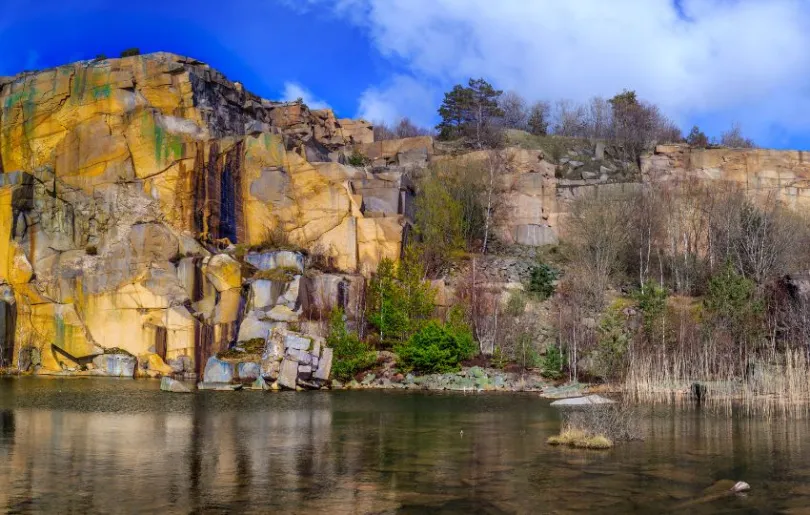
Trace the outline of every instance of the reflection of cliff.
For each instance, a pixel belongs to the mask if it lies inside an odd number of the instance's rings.
[[[163,512],[316,513],[345,514],[383,512],[408,506],[412,513],[425,512],[429,506],[465,507],[485,505],[495,513],[536,513],[538,507],[616,513],[667,507],[695,498],[718,478],[747,479],[770,492],[749,499],[751,509],[772,513],[773,501],[792,487],[784,484],[809,474],[807,420],[782,422],[677,410],[639,418],[646,441],[620,445],[606,454],[548,447],[545,438],[559,430],[558,413],[533,397],[516,396],[417,395],[371,392],[316,394],[265,394],[173,396],[167,402],[158,392],[133,389],[123,394],[114,384],[106,391],[82,394],[72,390],[66,401],[56,389],[40,402],[54,409],[17,408],[0,416],[0,511],[67,512]],[[790,495],[794,503],[809,501],[807,496]],[[14,402],[28,403],[28,395]]]

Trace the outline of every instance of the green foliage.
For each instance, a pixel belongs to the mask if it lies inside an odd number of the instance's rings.
[[[469,138],[476,146],[480,147],[493,143],[492,120],[504,114],[497,102],[503,91],[494,89],[488,82],[482,79],[469,79],[467,87],[456,85],[451,91],[446,93],[441,106],[438,111],[443,120],[436,126],[440,138],[446,140],[461,138]]]
[[[610,379],[620,376],[624,362],[624,357],[627,351],[629,342],[629,334],[620,313],[615,310],[609,310],[603,317],[597,330],[597,347],[595,351],[595,367],[594,372],[599,376],[605,379]]]
[[[259,270],[253,275],[253,279],[260,280],[267,280],[277,282],[283,282],[287,283],[293,281],[296,275],[300,275],[300,271],[298,268],[290,267],[280,267],[268,270]]]
[[[540,360],[540,366],[542,375],[551,379],[560,379],[563,375],[563,356],[559,347],[555,345],[551,345],[547,347],[545,355]]]
[[[444,373],[458,370],[461,361],[471,358],[475,353],[477,348],[470,330],[463,322],[450,320],[447,324],[443,325],[436,321],[430,321],[404,343],[396,346],[395,350],[404,369],[417,371],[425,373]]]
[[[370,164],[370,159],[358,150],[358,149],[354,149],[351,155],[347,159],[348,164],[352,166],[358,167],[362,167]]]
[[[548,132],[550,117],[550,107],[548,103],[544,102],[538,102],[532,106],[528,120],[528,129],[531,134],[537,136],[545,136]]]
[[[527,305],[527,298],[519,291],[513,289],[508,298],[505,308],[505,312],[508,316],[517,317],[524,313]]]
[[[691,130],[689,134],[686,139],[687,144],[694,147],[704,148],[709,145],[709,140],[706,134],[700,130],[700,129],[696,124]]]
[[[490,359],[490,364],[495,368],[499,369],[503,369],[508,363],[508,359],[500,346],[496,346],[494,349]]]
[[[423,280],[424,274],[421,265],[415,258],[412,251],[408,251],[403,259],[397,267],[390,259],[384,259],[380,262],[377,272],[371,280],[367,289],[368,321],[371,326],[379,335],[381,344],[386,348],[405,341],[423,326],[433,312],[435,293],[428,282]]]
[[[559,275],[559,271],[544,263],[542,263],[531,268],[529,282],[527,286],[527,291],[535,295],[538,299],[543,300],[547,299],[552,296],[555,290],[554,283],[557,279]]]
[[[441,275],[451,260],[453,256],[464,249],[464,217],[462,203],[453,198],[449,189],[449,183],[437,174],[431,174],[420,183],[420,192],[415,201],[414,248],[427,274],[431,276]]]
[[[375,353],[369,349],[368,345],[360,340],[356,334],[348,331],[344,319],[344,314],[342,310],[335,308],[330,315],[330,327],[326,341],[327,345],[333,349],[332,377],[342,381],[349,381],[358,373],[371,367],[375,362]]]
[[[141,51],[137,48],[133,47],[134,48],[129,48],[122,51],[120,55],[121,58],[136,56],[140,55]]]
[[[638,303],[638,307],[642,314],[645,331],[651,337],[657,325],[665,315],[666,311],[668,293],[666,289],[651,281],[645,284],[634,296]]]
[[[731,263],[727,263],[722,271],[710,278],[704,302],[704,306],[713,325],[727,329],[736,339],[742,339],[753,336],[760,327],[759,321],[764,312],[764,303],[757,297],[756,285],[753,281],[738,273]]]
[[[107,60],[108,58],[105,53],[100,53],[95,57],[94,61],[98,62],[101,61]]]

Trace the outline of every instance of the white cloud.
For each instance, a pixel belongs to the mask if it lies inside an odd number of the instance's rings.
[[[294,101],[301,98],[306,105],[311,109],[323,109],[330,108],[330,105],[326,102],[314,96],[313,93],[306,88],[299,84],[294,82],[285,82],[282,94],[282,101]]]
[[[436,107],[440,101],[435,92],[438,89],[407,75],[396,75],[381,87],[373,86],[364,91],[359,101],[358,117],[374,122],[381,121],[394,122],[404,117],[408,117],[418,125],[429,127],[433,125],[433,116],[436,112]]]
[[[341,0],[333,12],[366,29],[378,51],[407,72],[388,84],[372,86],[362,98],[360,111],[386,116],[423,115],[406,111],[413,100],[398,99],[398,80],[409,84],[407,95],[423,86],[421,96],[434,99],[450,86],[471,77],[486,77],[499,88],[516,90],[529,98],[585,100],[594,95],[609,96],[626,88],[635,89],[641,97],[654,102],[684,126],[697,118],[714,120],[718,128],[738,119],[755,138],[767,139],[769,132],[810,130],[810,54],[806,50],[810,45],[810,4],[801,0],[681,0],[682,17],[672,0],[498,0]],[[417,101],[416,110],[425,109]]]

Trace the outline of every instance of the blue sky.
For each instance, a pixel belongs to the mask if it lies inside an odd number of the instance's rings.
[[[129,46],[146,52],[166,50],[202,59],[256,93],[271,99],[303,97],[312,105],[330,105],[339,115],[393,121],[405,115],[426,126],[434,123],[442,92],[471,76],[487,78],[499,88],[515,90],[528,99],[584,101],[594,96],[608,97],[625,88],[636,89],[641,97],[656,103],[686,131],[696,122],[714,136],[737,121],[761,146],[810,149],[810,23],[810,4],[799,0],[580,0],[571,3],[554,0],[247,0],[134,0],[129,2],[93,0],[0,0],[0,75],[12,75],[24,69],[43,68],[103,54],[113,57]]]

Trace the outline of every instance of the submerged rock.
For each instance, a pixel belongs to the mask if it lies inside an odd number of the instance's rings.
[[[169,377],[164,376],[161,380],[160,388],[162,391],[178,393],[191,393],[191,390],[183,383],[179,381],[173,379]]]
[[[616,401],[597,395],[590,395],[587,396],[563,399],[557,400],[551,403],[551,406],[558,407],[586,406],[615,404]]]
[[[197,388],[200,390],[228,391],[237,391],[243,388],[243,384],[235,384],[216,382],[204,382],[197,383]]]
[[[750,490],[751,488],[749,484],[743,481],[739,481],[733,485],[731,489],[732,492],[737,493],[746,492]]]

